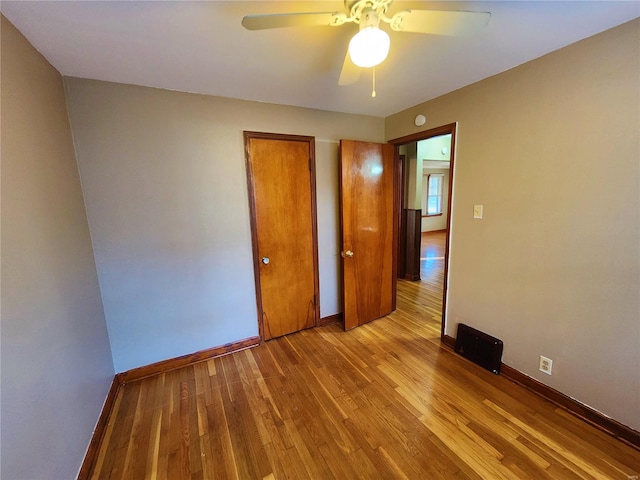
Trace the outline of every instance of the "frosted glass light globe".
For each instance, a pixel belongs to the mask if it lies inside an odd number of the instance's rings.
[[[349,44],[349,53],[352,61],[356,66],[367,68],[375,66],[384,61],[388,54],[390,45],[390,38],[386,32],[374,26],[362,28],[352,39]]]

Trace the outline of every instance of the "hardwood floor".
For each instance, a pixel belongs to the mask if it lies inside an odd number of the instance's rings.
[[[423,232],[421,236],[421,253],[420,264],[421,282],[435,283],[442,287],[446,236],[446,231],[436,231],[434,232]]]
[[[274,339],[260,346],[124,385],[118,395],[91,478],[102,479],[378,479],[633,479],[640,475],[640,453],[500,376],[493,375],[440,346],[439,299],[430,286],[433,282],[398,281],[398,310],[391,315],[345,333],[337,323]]]
[[[444,270],[444,262],[446,235],[445,231],[427,232],[421,234],[420,282],[414,282],[412,287],[407,287],[413,294],[409,298],[405,298],[409,304],[413,302],[420,306],[419,311],[427,314],[419,317],[426,321],[435,322],[434,326],[437,330],[437,336],[439,340],[442,317],[442,310]]]

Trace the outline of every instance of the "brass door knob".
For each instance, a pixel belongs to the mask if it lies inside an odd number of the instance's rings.
[[[354,256],[354,252],[350,250],[346,250],[348,251],[341,252],[342,257],[348,257],[350,258]]]

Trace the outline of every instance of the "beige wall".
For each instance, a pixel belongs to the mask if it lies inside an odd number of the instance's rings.
[[[1,387],[1,445],[0,477],[4,479],[68,479],[76,477],[114,373],[91,244],[65,103],[62,77],[2,15],[1,38],[1,148],[2,166],[1,189]]]
[[[640,20],[636,20],[503,73],[387,118],[385,134],[388,139],[414,133],[413,119],[418,112],[427,115],[426,129],[458,121],[454,182],[452,236],[446,333],[455,337],[457,323],[464,322],[503,339],[505,345],[503,362],[640,431],[640,96]],[[554,360],[552,377],[538,372],[538,359],[541,354]],[[484,204],[484,220],[473,220],[473,204]]]
[[[404,171],[405,172],[405,187],[404,191],[405,197],[403,207],[409,209],[421,209],[421,190],[422,192],[421,163],[418,159],[417,152],[417,143],[413,142],[408,144],[400,146],[399,151],[400,155],[405,155]]]
[[[247,130],[316,136],[320,296],[320,310],[323,317],[339,312],[339,250],[337,205],[338,185],[338,139],[343,138],[373,141],[384,140],[384,119],[343,114],[103,82],[70,78],[66,80],[67,99],[116,371],[121,371],[258,335],[243,134]]]
[[[449,162],[452,136],[451,134],[447,134],[429,138],[418,142],[418,158],[423,161],[427,160],[436,161],[444,161]],[[444,147],[446,149],[446,153],[442,153]]]

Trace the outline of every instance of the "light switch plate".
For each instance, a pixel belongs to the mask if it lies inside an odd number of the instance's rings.
[[[474,209],[473,211],[474,215],[474,219],[482,219],[483,217],[483,205],[474,205]]]

